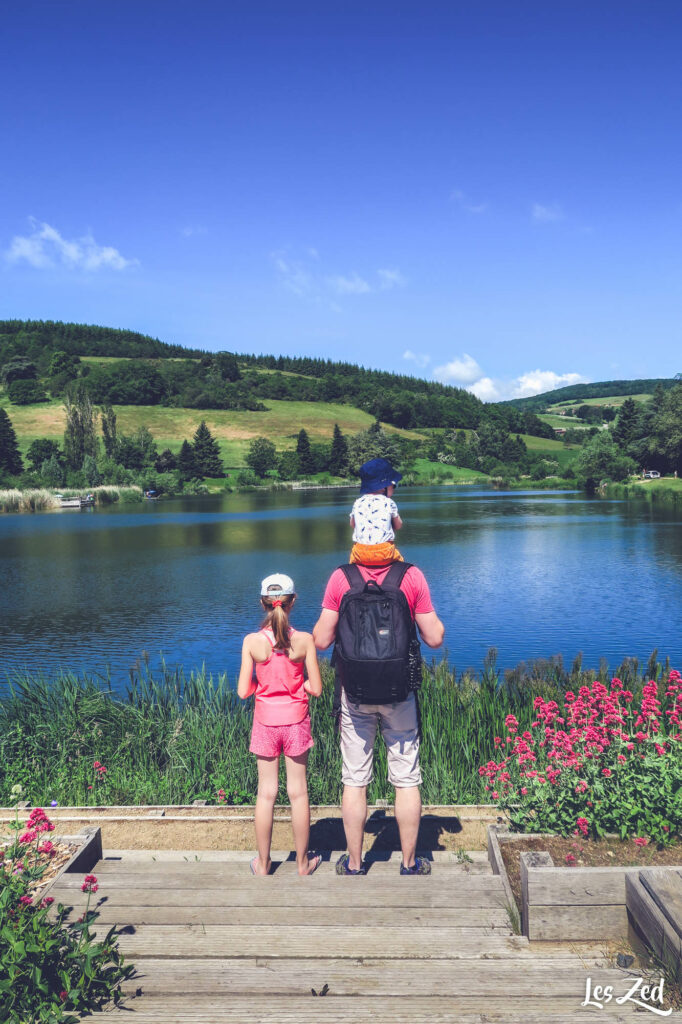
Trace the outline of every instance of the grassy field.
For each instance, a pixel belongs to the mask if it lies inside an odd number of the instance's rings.
[[[294,448],[298,431],[304,427],[313,442],[331,441],[335,422],[347,436],[366,429],[375,421],[370,414],[351,406],[331,403],[290,402],[268,399],[266,412],[179,409],[156,406],[115,406],[118,433],[132,434],[143,424],[150,430],[160,450],[168,446],[173,451],[178,451],[184,439],[190,440],[203,418],[220,445],[225,466],[241,467],[250,441],[257,436],[267,436],[279,450]],[[43,437],[61,441],[64,431],[65,417],[63,404],[60,400],[25,406],[10,405],[4,395],[0,400],[0,406],[7,409],[23,454],[34,439]],[[413,438],[422,437],[420,433],[385,425],[386,431]]]
[[[434,477],[445,480],[450,480],[457,483],[472,482],[487,482],[490,478],[485,474],[475,470],[431,462],[423,458],[419,458],[414,461],[414,471],[421,477],[429,478]]]
[[[652,398],[651,393],[640,393],[631,395],[604,396],[596,398],[590,398],[568,401],[564,401],[548,406],[548,412],[569,407],[577,407],[581,405],[620,407],[628,397],[637,402],[643,402]]]
[[[544,414],[538,414],[538,418],[553,427],[557,427],[581,429],[588,429],[591,425],[576,417],[549,413]]]

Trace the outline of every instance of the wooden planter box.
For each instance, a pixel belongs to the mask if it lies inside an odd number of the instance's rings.
[[[40,898],[42,899],[49,895],[51,890],[67,872],[88,874],[102,857],[102,850],[101,829],[97,827],[84,828],[78,835],[55,835],[54,840],[74,844],[76,848],[70,858],[61,868],[58,872],[40,892]]]
[[[555,866],[549,854],[544,852],[523,852],[520,859],[522,902],[520,908],[516,905],[506,873],[498,837],[503,834],[505,842],[530,838],[524,834],[498,833],[496,826],[490,826],[488,834],[489,859],[494,872],[501,875],[508,899],[518,912],[523,934],[531,940],[545,941],[617,940],[628,936],[629,924],[626,891],[626,877],[637,877],[641,869],[637,867],[601,867],[571,868]]]

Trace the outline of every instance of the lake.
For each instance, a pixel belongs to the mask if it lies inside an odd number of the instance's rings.
[[[124,690],[131,669],[147,653],[153,667],[163,657],[169,665],[227,673],[232,680],[238,671],[242,635],[260,624],[259,582],[269,572],[286,572],[295,579],[299,596],[292,622],[309,631],[317,618],[326,579],[333,568],[347,559],[350,543],[348,512],[357,491],[352,489],[258,492],[96,509],[0,517],[0,680],[24,669],[52,674],[60,668],[109,674],[117,689]],[[561,653],[567,665],[582,651],[585,665],[597,666],[603,657],[613,669],[629,655],[646,661],[654,647],[682,667],[682,523],[672,507],[594,498],[575,492],[502,492],[472,488],[400,488],[396,497],[405,525],[397,540],[406,559],[417,563],[427,575],[437,612],[445,623],[447,657],[457,669],[480,668],[489,647],[496,646],[501,667]]]

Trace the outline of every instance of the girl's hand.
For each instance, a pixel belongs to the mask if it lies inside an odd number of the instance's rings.
[[[305,665],[308,678],[304,683],[304,689],[310,696],[319,697],[322,692],[322,681],[317,656],[315,644],[311,635],[307,633],[306,642],[306,646]]]
[[[256,682],[253,677],[254,664],[250,649],[249,641],[252,635],[247,635],[244,639],[242,649],[242,661],[237,686],[237,693],[240,698],[245,699],[252,695],[256,689]]]

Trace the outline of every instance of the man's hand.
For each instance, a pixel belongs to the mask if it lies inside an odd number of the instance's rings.
[[[336,632],[339,616],[338,612],[326,608],[322,610],[320,617],[313,630],[313,638],[315,646],[318,650],[325,650],[333,643],[336,637]]]

